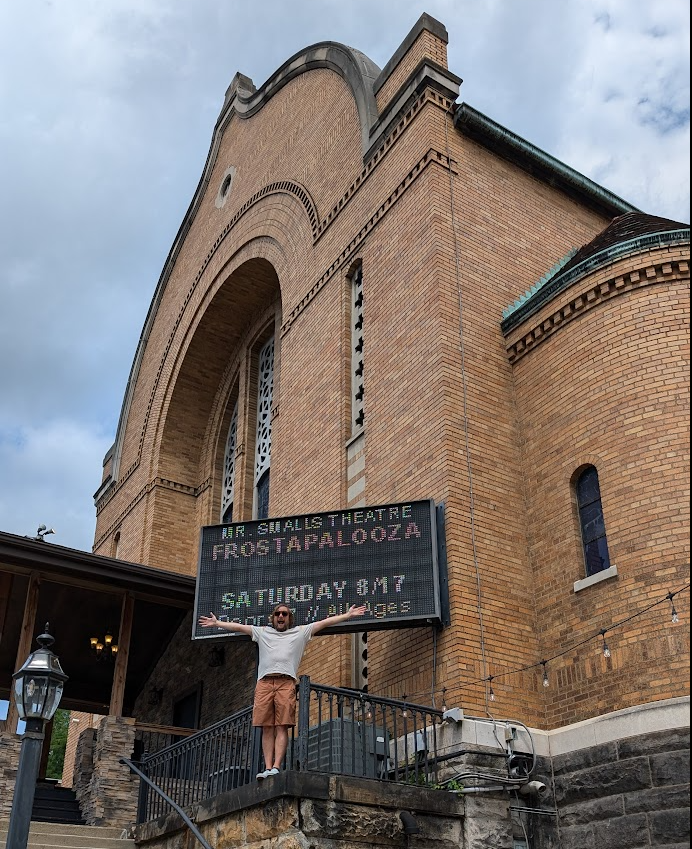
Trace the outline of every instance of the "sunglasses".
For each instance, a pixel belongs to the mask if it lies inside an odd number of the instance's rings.
[[[279,611],[274,614],[275,617],[285,617],[289,616],[289,613],[285,611]]]

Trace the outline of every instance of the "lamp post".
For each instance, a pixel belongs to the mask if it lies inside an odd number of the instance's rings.
[[[55,640],[48,632],[50,624],[46,623],[45,630],[36,640],[41,647],[31,654],[20,669],[13,676],[14,684],[13,693],[19,717],[25,720],[25,731],[22,741],[5,849],[26,849],[27,845],[33,804],[44,737],[45,723],[51,720],[58,707],[67,675],[63,672],[58,659],[49,649]]]

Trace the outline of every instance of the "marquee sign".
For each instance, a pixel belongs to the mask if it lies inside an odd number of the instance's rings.
[[[350,605],[366,605],[366,615],[337,626],[338,630],[362,631],[422,624],[440,620],[440,599],[435,505],[431,499],[397,504],[202,527],[192,639],[227,636],[229,632],[199,627],[198,617],[213,612],[220,620],[267,626],[269,615],[276,604],[284,602],[295,612],[296,624],[304,624],[347,611]]]

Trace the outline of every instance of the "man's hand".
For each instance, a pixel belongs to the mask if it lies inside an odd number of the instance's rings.
[[[358,606],[352,605],[346,613],[334,615],[325,618],[314,623],[312,633],[316,634],[326,628],[355,617],[363,615],[367,609],[365,605]]]
[[[217,627],[220,625],[219,621],[213,612],[207,617],[205,616],[200,616],[199,620],[199,625],[202,627]]]
[[[252,635],[252,626],[234,622],[220,621],[213,612],[208,616],[200,616],[198,621],[200,626],[205,628],[210,627],[216,627],[229,632],[240,633],[248,635]]]

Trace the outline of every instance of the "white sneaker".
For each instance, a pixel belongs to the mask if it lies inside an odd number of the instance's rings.
[[[273,774],[271,770],[267,769],[263,770],[265,771],[260,772],[256,775],[256,779],[258,780],[262,780],[266,778],[271,774]]]
[[[278,768],[275,767],[266,771],[265,772],[265,776],[263,777],[268,777],[276,775],[278,775],[280,771]]]

